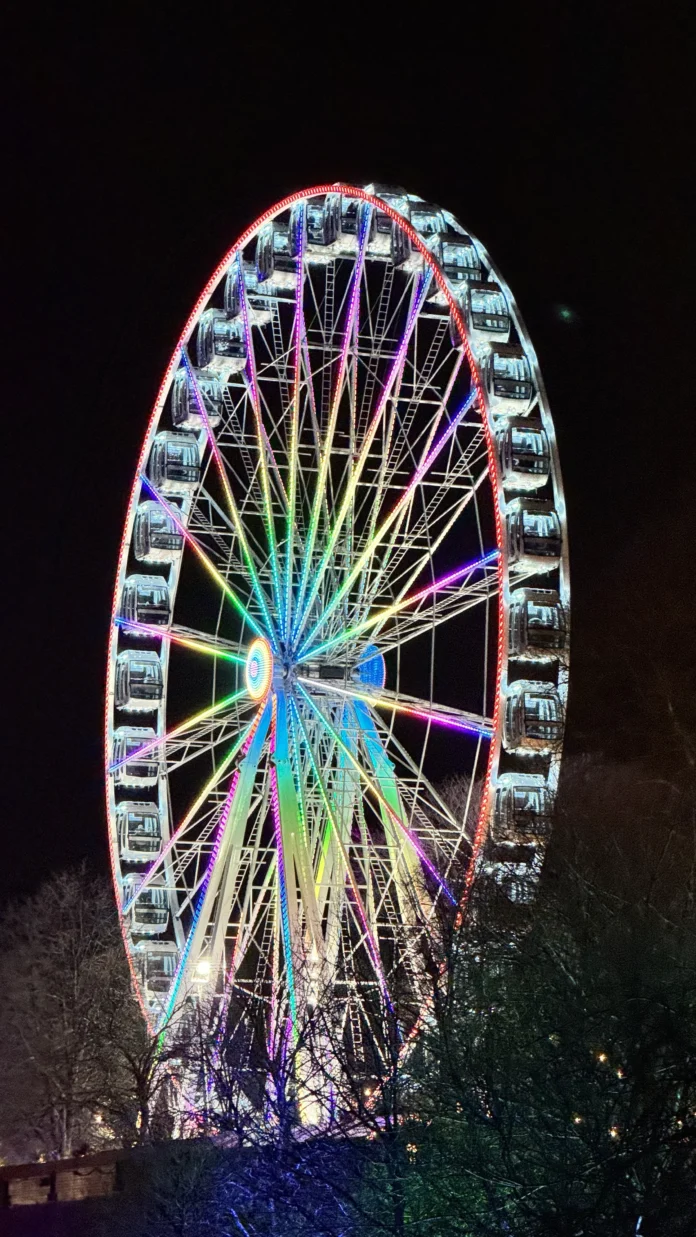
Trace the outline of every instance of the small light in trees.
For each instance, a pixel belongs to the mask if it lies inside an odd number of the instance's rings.
[[[624,1077],[624,1073],[623,1069],[619,1067],[618,1069],[617,1067],[616,1073],[617,1077],[621,1079]]]
[[[418,1149],[417,1144],[409,1142],[406,1146],[406,1150],[410,1160],[414,1163]]]
[[[581,1124],[583,1120],[582,1116],[578,1114],[574,1114],[573,1119],[573,1123],[577,1125]]]
[[[611,1138],[617,1140],[620,1136],[620,1132],[617,1126],[614,1125],[609,1128],[609,1133]]]
[[[364,1094],[368,1097],[372,1095],[372,1088],[369,1086],[365,1086],[364,1090]]]
[[[597,1058],[598,1062],[603,1064],[607,1062],[608,1058],[606,1053],[601,1052],[597,1054]]]

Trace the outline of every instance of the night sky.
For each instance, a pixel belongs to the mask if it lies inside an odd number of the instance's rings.
[[[638,18],[633,4],[594,6],[529,6],[508,26],[506,6],[492,6],[488,30],[474,30],[463,6],[435,7],[412,26],[398,16],[316,5],[240,21],[229,6],[201,5],[177,26],[168,5],[139,5],[131,21],[91,27],[76,15],[10,9],[5,112],[5,227],[3,425],[4,572],[2,849],[0,900],[30,891],[52,870],[86,857],[97,870],[106,867],[101,751],[104,665],[112,585],[127,497],[151,402],[188,310],[219,258],[262,210],[289,192],[325,180],[396,183],[448,208],[485,242],[515,292],[540,357],[556,423],[568,503],[574,619],[568,747],[669,768],[675,715],[687,727],[694,689],[693,585],[694,353],[689,293],[694,274],[685,181],[692,154],[683,53],[688,6],[659,5],[659,24]]]

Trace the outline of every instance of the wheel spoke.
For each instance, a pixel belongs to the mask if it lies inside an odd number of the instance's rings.
[[[324,779],[321,774],[313,748],[296,705],[293,704],[293,711],[305,742],[306,748],[314,776],[322,798],[333,838],[341,856],[346,877],[349,882],[356,904],[370,957],[384,996],[389,1008],[393,1008],[382,964],[378,945],[370,925],[368,914],[364,905],[343,838],[332,807]]]
[[[235,704],[248,696],[247,689],[242,689],[222,699],[215,704],[186,719],[185,721],[125,756],[120,760],[109,765],[108,770],[111,774],[127,764],[140,760],[150,752],[158,748],[164,753],[166,745],[171,743],[205,723],[234,708]]]
[[[209,419],[196,377],[185,347],[181,347],[181,353],[189,384],[193,392],[198,412],[203,422],[210,447],[224,492],[229,512],[242,552],[247,570],[251,579],[254,591],[269,631],[273,626],[264,591],[261,587],[256,568],[236,502],[233,495],[225,466],[214,434]]]
[[[367,209],[362,212],[358,257],[354,269],[347,315],[334,392],[325,439],[323,445],[309,525],[305,557],[298,593],[293,635],[297,639],[302,618],[305,595],[312,563],[319,521],[319,515],[323,504],[333,445],[334,436],[346,373],[349,349],[352,342],[360,300],[360,288],[371,215],[371,211]]]
[[[477,392],[473,391],[469,396],[418,469],[390,513],[384,520],[371,540],[359,555],[343,583],[332,600],[326,607],[300,650],[300,656],[306,647],[311,644],[318,630],[325,625],[328,619],[355,582],[376,547],[384,538],[401,512],[412,499],[415,489],[443,448],[453,435],[458,425],[474,405],[477,398]]]
[[[437,882],[453,906],[457,901],[424,852],[420,843],[406,825],[400,815],[387,801],[376,784],[340,737],[331,723],[302,685],[298,683],[298,687],[303,697],[334,739],[337,745],[345,754],[377,801],[387,812],[390,819],[407,840],[423,864]]]
[[[494,550],[482,558],[470,563],[447,574],[434,583],[396,602],[352,627],[341,632],[333,638],[313,647],[302,656],[298,656],[297,664],[319,656],[347,642],[351,642],[374,627],[381,629],[387,621],[409,607],[417,605],[438,593],[443,593],[458,585],[455,595],[459,600],[466,591],[472,577],[480,571],[485,571],[490,564],[497,563],[498,551]]]
[[[219,767],[201,790],[181,822],[151,865],[132,895],[124,904],[122,911],[124,915],[128,913],[139,894],[145,890],[159,871],[164,861],[189,828],[213,789],[220,783],[261,717],[259,712],[241,734]],[[165,736],[155,741],[161,744]],[[151,750],[153,745],[149,745],[145,750]]]
[[[339,686],[332,680],[311,679],[298,677],[298,681],[308,688],[312,687],[321,689],[329,696],[334,694],[344,698],[360,701],[369,705],[373,708],[379,708],[415,717],[421,720],[490,738],[493,732],[493,721],[479,715],[443,705],[434,705],[430,702],[415,697],[392,693],[383,688],[378,692],[374,692]]]
[[[319,590],[324,573],[344,524],[346,515],[351,505],[373,442],[387,404],[392,395],[393,387],[399,373],[408,349],[416,322],[428,288],[430,275],[429,271],[418,279],[414,292],[413,302],[407,325],[378,402],[349,481],[345,488],[342,500],[318,567],[313,584],[301,615],[299,623],[295,630],[295,637],[298,641],[311,612],[311,608]],[[332,602],[333,609],[340,599],[341,589]]]
[[[196,638],[185,634],[174,627],[168,628],[133,621],[123,618],[116,618],[115,623],[127,634],[135,634],[161,640],[167,643],[173,644],[238,665],[245,665],[246,657],[229,651],[218,644],[209,642],[209,639]]]
[[[246,375],[256,429],[264,518],[270,558],[274,598],[279,622],[282,623],[282,595],[279,571],[278,553],[267,457],[270,447],[264,427],[257,380],[253,338],[249,321],[249,311],[241,257],[237,258],[237,275],[246,342],[247,362]]]
[[[215,581],[240,615],[256,635],[262,636],[266,634],[250,613],[234,590],[219,572],[212,561],[178,516],[176,511],[157,490],[143,473],[139,478],[147,490],[162,507],[196,555],[208,573]],[[267,633],[271,638],[276,639],[272,629]]]
[[[212,937],[207,943],[207,959],[211,981],[215,984],[219,972],[235,873],[232,861],[234,847],[239,844],[239,836],[243,831],[250,805],[256,773],[270,723],[270,703],[266,703],[253,722],[251,731],[244,744],[245,757],[234,775],[217,826],[212,849],[201,885],[193,918],[166,1004],[166,1018],[172,1014],[180,989],[185,993],[190,983],[191,972],[201,955],[212,922]]]

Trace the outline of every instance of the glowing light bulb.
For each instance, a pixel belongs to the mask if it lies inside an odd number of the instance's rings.
[[[209,960],[205,959],[202,959],[197,962],[195,970],[198,978],[205,979],[209,978],[211,971],[211,964]]]

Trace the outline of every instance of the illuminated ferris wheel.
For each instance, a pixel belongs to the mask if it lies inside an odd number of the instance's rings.
[[[330,992],[355,1065],[365,1060],[376,1002],[389,1001],[409,1031],[423,1006],[427,968],[437,954],[438,924],[483,868],[513,902],[529,902],[539,876],[556,788],[566,700],[569,606],[565,512],[554,432],[536,357],[510,292],[483,247],[450,213],[400,189],[338,184],[295,193],[266,212],[223,259],[193,309],[163,380],[147,430],[130,498],[117,574],[109,649],[106,714],[107,799],[112,864],[126,945],[141,1004],[153,1030],[191,1001],[223,1020],[255,1005],[270,1044],[290,1035],[308,1009]],[[464,775],[456,807],[440,788],[446,770]]]

